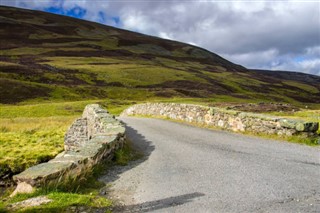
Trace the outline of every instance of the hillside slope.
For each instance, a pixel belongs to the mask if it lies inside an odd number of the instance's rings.
[[[162,39],[82,20],[36,11],[7,7],[0,7],[0,41],[0,102],[6,104],[28,101],[57,100],[81,100],[91,98],[125,99],[140,100],[155,98],[189,97],[210,99],[256,101],[275,101],[295,103],[320,103],[320,77],[300,73],[276,72],[249,70],[239,65],[234,64],[211,52],[185,43]]]

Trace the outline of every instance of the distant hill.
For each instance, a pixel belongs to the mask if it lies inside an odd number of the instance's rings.
[[[293,72],[250,70],[226,60],[218,55],[204,49],[184,43],[159,38],[73,18],[42,12],[1,6],[0,11],[0,76],[0,102],[6,104],[17,103],[25,101],[60,100],[79,100],[93,98],[101,98],[142,100],[158,98],[190,97],[197,98],[213,99],[217,98],[228,101],[241,100],[250,102],[254,100],[295,103],[320,103],[320,77],[316,76]]]

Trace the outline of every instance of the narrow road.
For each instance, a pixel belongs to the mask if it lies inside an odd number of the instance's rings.
[[[245,136],[226,132],[209,130],[163,120],[146,118],[127,118],[120,118],[126,123],[128,137],[138,149],[146,153],[144,158],[125,167],[115,169],[101,179],[108,183],[112,182],[109,189],[111,194],[123,202],[127,206],[115,211],[124,212],[181,212],[185,213],[220,212],[320,212],[320,147],[312,147]]]

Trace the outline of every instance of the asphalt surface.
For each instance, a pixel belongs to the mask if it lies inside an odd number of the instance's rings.
[[[121,212],[182,212],[186,213],[209,212],[320,212],[320,148],[296,144],[269,140],[221,131],[215,131],[157,119],[143,118],[131,118],[120,118],[127,124],[127,136],[137,148],[145,153],[145,157],[125,167],[114,168],[102,179],[110,185],[109,192],[114,198],[120,200],[119,204],[126,205],[114,210]]]

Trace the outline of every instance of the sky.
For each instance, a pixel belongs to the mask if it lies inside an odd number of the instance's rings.
[[[181,41],[202,47],[219,55],[235,63],[240,64],[248,68],[297,71],[320,76],[320,0],[314,0],[247,0],[241,1],[237,0],[0,0],[0,5],[5,5],[51,12],[102,23],[108,25],[169,39]]]

